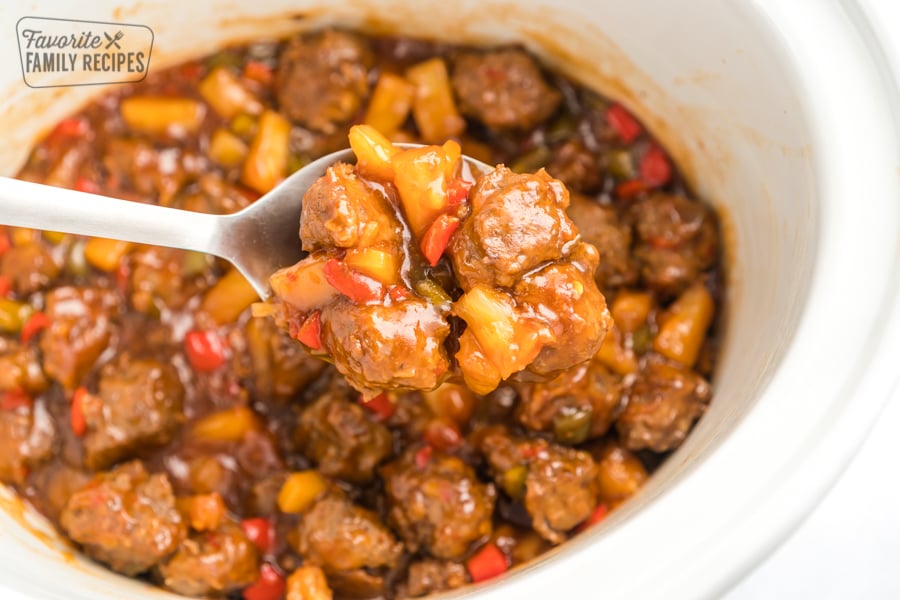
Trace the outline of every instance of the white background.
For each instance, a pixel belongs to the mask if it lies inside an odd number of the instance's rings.
[[[725,600],[775,600],[788,599],[843,600],[854,599],[877,600],[900,599],[900,393],[895,393],[863,447],[837,484],[794,534],[752,573],[725,596]],[[900,357],[896,358],[900,370]]]
[[[836,485],[793,535],[730,592],[723,600],[796,600],[800,599],[833,600],[861,599],[870,600],[900,600],[900,390],[896,390],[861,450]],[[876,30],[887,47],[896,81],[900,84],[900,0],[859,0],[861,4],[873,18]],[[894,362],[900,374],[900,355]],[[900,95],[895,104],[900,114]]]

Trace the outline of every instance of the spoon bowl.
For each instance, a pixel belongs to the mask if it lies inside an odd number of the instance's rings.
[[[295,263],[302,257],[298,234],[303,196],[312,184],[337,162],[351,162],[356,159],[351,149],[344,149],[319,158],[293,173],[270,191],[239,212],[227,215],[213,215],[129,201],[41,184],[0,177],[0,224],[70,233],[196,251],[214,255],[227,260],[243,275],[263,300],[272,295],[268,280],[274,271]],[[490,170],[489,166],[464,156],[464,165],[479,172]],[[397,144],[398,147],[415,147],[417,144]]]

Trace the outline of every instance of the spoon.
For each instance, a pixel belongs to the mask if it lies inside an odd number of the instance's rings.
[[[54,231],[190,250],[215,255],[228,261],[243,275],[263,300],[272,295],[268,280],[276,270],[296,263],[302,256],[298,234],[302,199],[309,187],[336,162],[355,162],[353,150],[345,149],[321,157],[295,172],[270,191],[239,212],[227,215],[213,215],[129,201],[9,178],[0,177],[0,224]],[[481,171],[490,169],[483,164],[465,156],[465,166]],[[413,144],[396,144],[405,147],[418,146]]]

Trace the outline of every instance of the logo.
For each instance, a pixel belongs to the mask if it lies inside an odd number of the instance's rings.
[[[34,88],[137,82],[144,79],[148,72],[154,36],[151,28],[142,25],[35,17],[23,17],[15,24],[23,77],[27,86]]]

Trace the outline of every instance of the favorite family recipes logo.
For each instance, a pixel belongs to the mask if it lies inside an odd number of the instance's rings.
[[[24,17],[17,22],[16,29],[23,76],[26,84],[32,88],[135,82],[145,78],[149,68],[154,33],[149,27],[141,25],[34,17]]]

